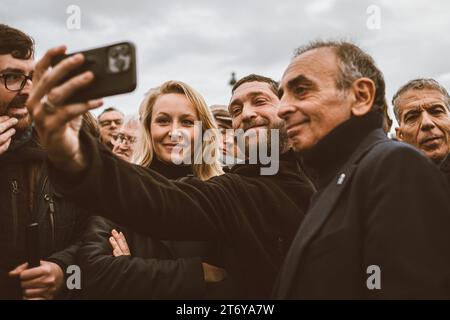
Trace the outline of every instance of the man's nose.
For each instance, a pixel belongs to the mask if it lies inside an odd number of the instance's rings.
[[[20,90],[20,94],[25,95],[29,95],[31,91],[32,87],[32,83],[33,84],[31,80],[29,79],[27,79],[25,84],[21,91]]]
[[[291,114],[295,112],[296,108],[292,105],[294,104],[289,103],[289,100],[285,98],[282,98],[280,101],[280,106],[278,112],[278,117],[283,118],[281,119],[287,120]]]
[[[435,124],[431,116],[425,112],[422,113],[421,130],[423,131],[427,131],[433,129],[435,126]]]
[[[257,115],[253,107],[247,105],[243,107],[241,117],[242,115],[242,121],[244,121],[245,122],[257,117]]]

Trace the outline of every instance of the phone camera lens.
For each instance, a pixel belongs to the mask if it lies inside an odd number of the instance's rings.
[[[116,49],[112,49],[110,52],[110,57],[115,58],[117,58],[119,54],[119,53]]]

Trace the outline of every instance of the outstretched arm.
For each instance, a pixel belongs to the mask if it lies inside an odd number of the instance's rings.
[[[300,177],[291,171],[271,177],[257,176],[225,175],[214,178],[206,182],[194,179],[184,183],[170,181],[152,170],[129,164],[116,158],[104,147],[86,133],[79,130],[80,116],[85,112],[100,105],[100,101],[68,105],[63,102],[79,89],[92,81],[92,74],[86,73],[71,79],[61,85],[57,86],[59,80],[82,63],[83,58],[78,55],[66,59],[50,71],[49,67],[51,58],[65,51],[65,47],[49,50],[36,67],[36,82],[32,90],[28,104],[41,140],[48,153],[50,177],[58,189],[77,203],[92,212],[96,212],[133,229],[160,239],[181,240],[196,240],[219,239],[227,241],[231,239],[237,243],[259,239],[281,232],[289,226],[297,227],[310,194],[309,189],[296,186],[303,184]],[[49,101],[58,106],[55,110],[40,101],[46,94]],[[295,189],[295,196],[289,195],[288,189]],[[298,207],[298,213],[292,214],[292,207]],[[294,216],[279,218],[288,213]]]

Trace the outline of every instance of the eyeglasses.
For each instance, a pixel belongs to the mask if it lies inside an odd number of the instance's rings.
[[[117,125],[118,126],[122,125],[123,121],[124,120],[118,119],[114,119],[112,120],[108,120],[100,121],[99,123],[101,127],[109,126],[113,123]]]
[[[118,134],[115,138],[114,136],[115,143],[120,144],[124,142],[129,143],[127,144],[131,145],[135,143],[136,143],[137,139],[138,138],[130,136],[123,134]]]
[[[4,84],[6,89],[13,92],[17,92],[22,90],[25,86],[27,81],[28,80],[32,81],[33,74],[27,75],[19,73],[6,73],[0,75],[0,78],[3,79]]]

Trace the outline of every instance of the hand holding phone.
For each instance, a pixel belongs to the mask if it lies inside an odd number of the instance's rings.
[[[57,168],[69,176],[74,176],[82,172],[87,166],[87,158],[82,149],[80,139],[80,132],[82,121],[82,115],[91,110],[102,106],[103,102],[99,99],[93,100],[97,97],[118,93],[118,91],[131,90],[135,85],[135,63],[127,64],[118,62],[114,68],[111,63],[107,71],[104,57],[118,57],[114,51],[103,49],[102,59],[98,60],[88,58],[91,54],[86,54],[88,59],[82,54],[77,54],[70,58],[65,59],[51,69],[51,64],[61,60],[66,51],[66,46],[60,46],[48,50],[42,58],[37,62],[33,78],[33,85],[27,101],[27,107],[34,121],[34,127],[40,138],[40,143],[45,149],[49,160]],[[115,82],[110,79],[120,79],[115,76],[131,79],[130,82]],[[88,71],[83,72],[83,68],[87,68]]]

